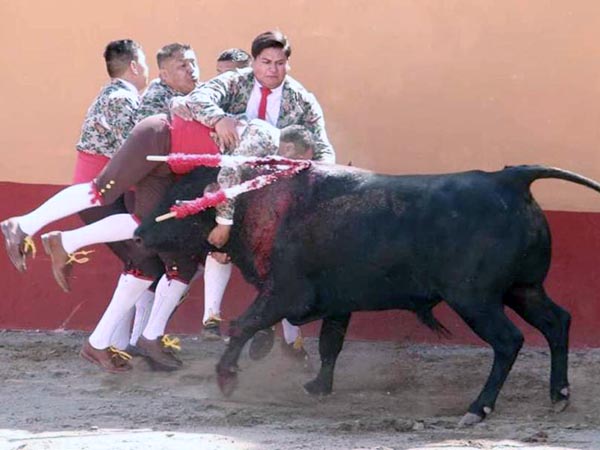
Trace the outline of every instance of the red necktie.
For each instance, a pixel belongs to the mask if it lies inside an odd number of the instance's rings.
[[[261,87],[261,97],[258,110],[258,118],[264,120],[266,120],[266,115],[267,99],[268,95],[272,92],[269,88],[265,87]]]

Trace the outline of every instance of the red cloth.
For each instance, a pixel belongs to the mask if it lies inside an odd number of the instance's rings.
[[[209,134],[214,130],[197,121],[187,121],[174,114],[171,123],[171,153],[193,153],[200,154],[204,153],[211,154],[220,154],[219,148]]]
[[[264,120],[266,120],[266,115],[267,99],[268,95],[272,92],[269,88],[265,87],[261,87],[261,97],[259,105],[258,114],[258,118]]]
[[[83,183],[92,181],[104,168],[110,160],[108,157],[102,155],[86,153],[82,151],[77,151],[77,156],[73,179],[73,184]]]

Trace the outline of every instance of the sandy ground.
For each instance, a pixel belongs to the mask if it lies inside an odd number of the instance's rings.
[[[456,429],[456,424],[481,388],[491,365],[491,352],[485,348],[460,346],[435,346],[374,342],[348,342],[339,358],[333,395],[320,399],[308,397],[301,386],[314,375],[284,357],[278,347],[262,362],[253,362],[243,353],[239,387],[232,397],[225,399],[216,387],[214,367],[224,347],[224,342],[205,342],[192,337],[183,338],[184,369],[170,374],[152,372],[143,359],[134,359],[134,370],[124,375],[106,374],[77,356],[84,335],[79,333],[0,332],[0,449],[22,450],[43,449],[225,449],[358,449],[362,450],[413,449],[600,449],[600,349],[571,352],[570,369],[572,401],[566,412],[553,414],[548,396],[549,356],[545,349],[523,349],[497,402],[496,410],[485,422],[468,429]],[[307,348],[316,362],[317,341],[308,339]]]

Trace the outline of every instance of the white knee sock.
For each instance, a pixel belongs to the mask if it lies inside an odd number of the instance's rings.
[[[283,330],[284,339],[286,343],[291,344],[295,342],[298,337],[301,337],[300,328],[291,324],[284,318],[281,322]]]
[[[168,280],[164,274],[157,285],[154,302],[148,323],[143,332],[143,336],[148,339],[153,340],[164,334],[167,322],[177,305],[180,298],[187,288],[188,284],[175,280]]]
[[[23,232],[32,236],[42,228],[48,224],[60,219],[94,206],[98,206],[99,202],[95,201],[92,191],[92,183],[81,183],[65,188],[50,198],[36,209],[18,218],[19,225]]]
[[[139,226],[130,214],[123,213],[109,216],[85,226],[71,230],[61,232],[61,238],[63,247],[67,253],[72,253],[83,247],[95,244],[112,242],[125,240],[133,238],[135,229]]]
[[[210,254],[206,259],[204,274],[204,307],[203,324],[211,317],[220,317],[220,308],[224,293],[232,273],[232,263],[222,264],[216,261]]]
[[[127,274],[121,274],[120,278],[111,300],[107,308],[92,334],[89,336],[89,342],[94,348],[101,349],[107,348],[111,343],[111,337],[118,324],[134,305],[140,294],[150,286],[152,282],[148,280],[143,279]]]
[[[134,308],[130,308],[125,314],[116,327],[112,334],[110,341],[111,345],[115,347],[120,350],[126,350],[129,341],[131,326],[134,314]]]
[[[137,341],[148,322],[154,299],[154,291],[146,290],[139,297],[135,305],[135,316],[131,333],[130,344],[136,346]]]

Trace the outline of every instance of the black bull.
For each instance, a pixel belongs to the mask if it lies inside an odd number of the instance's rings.
[[[497,172],[472,171],[452,174],[412,176],[386,176],[342,166],[315,166],[301,174],[238,197],[234,228],[226,249],[247,280],[259,290],[252,305],[230,326],[231,339],[217,366],[220,387],[227,394],[235,387],[237,362],[243,346],[256,332],[285,318],[297,325],[323,318],[319,342],[321,367],[317,377],[304,386],[310,394],[329,394],[332,389],[334,368],[353,311],[404,309],[414,311],[426,325],[443,332],[430,310],[443,299],[494,352],[493,367],[484,387],[461,423],[475,423],[490,413],[523,342],[523,335],[503,311],[506,305],[543,334],[551,350],[550,398],[558,410],[568,405],[567,357],[570,314],[549,299],[542,285],[550,265],[551,243],[548,225],[529,188],[532,182],[545,177],[570,181],[600,191],[598,183],[571,172],[539,166],[509,167]],[[163,251],[206,252],[206,236],[214,224],[214,210],[185,219],[155,223],[149,218],[137,231],[147,247]],[[175,186],[155,214],[163,214],[175,199],[193,199],[215,176],[214,170],[198,169]]]

